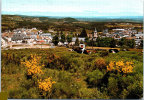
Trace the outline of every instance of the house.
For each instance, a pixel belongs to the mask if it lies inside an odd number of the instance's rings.
[[[85,39],[86,38],[81,37],[78,37],[78,38],[79,41],[83,41],[84,43]],[[76,37],[73,37],[72,40],[72,42],[75,42],[76,41]]]
[[[63,46],[65,44],[59,41],[58,44],[58,46]]]
[[[76,41],[76,37],[73,37],[72,39],[72,43],[71,41],[70,45],[74,45]],[[85,38],[83,37],[78,37],[79,43],[81,41],[85,42]]]
[[[8,44],[7,41],[8,43],[7,39],[6,39],[3,37],[1,37],[1,47],[7,47],[8,45]]]
[[[68,44],[68,42],[64,42],[64,45],[67,46]]]
[[[111,29],[114,31],[125,31],[125,29]]]
[[[144,35],[144,34],[135,34],[136,38],[138,39],[142,39]]]
[[[42,39],[46,41],[48,43],[52,42],[52,38],[53,38],[51,34],[52,33],[45,33],[41,34]]]
[[[14,34],[12,38],[10,39],[13,41],[19,41],[19,40],[23,41],[25,36],[27,35],[24,34],[19,32],[15,34]]]
[[[135,42],[136,46],[140,45],[141,41],[141,39],[135,39]]]

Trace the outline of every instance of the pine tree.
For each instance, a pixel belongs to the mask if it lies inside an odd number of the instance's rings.
[[[84,27],[80,35],[78,36],[81,37],[87,37],[87,34],[85,29]]]

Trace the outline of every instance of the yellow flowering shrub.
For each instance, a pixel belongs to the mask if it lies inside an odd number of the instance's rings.
[[[38,80],[38,87],[43,93],[48,92],[50,92],[52,87],[52,85],[56,83],[54,80],[53,82],[51,77],[48,78],[43,80],[39,79],[41,80]]]
[[[113,61],[111,61],[107,67],[107,71],[114,71],[115,70],[115,66],[114,68],[115,65],[115,62]]]
[[[31,59],[21,63],[25,65],[26,68],[27,66],[27,74],[29,75],[42,74],[43,73],[41,69],[42,65],[41,67],[39,63],[41,57],[35,55],[31,55]]]
[[[121,72],[127,74],[125,73],[129,73],[133,72],[133,68],[134,66],[133,62],[129,61],[131,62],[127,61],[127,62],[122,61],[114,62],[116,61],[111,61],[107,67],[107,71],[117,71],[121,73]]]

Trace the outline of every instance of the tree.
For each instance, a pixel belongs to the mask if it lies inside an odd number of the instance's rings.
[[[112,48],[116,47],[116,41],[113,37],[110,43],[110,47]]]
[[[67,41],[68,43],[72,42],[72,35],[67,35]]]
[[[141,40],[139,48],[143,48],[143,40]]]
[[[76,46],[79,46],[79,40],[77,36],[75,43]]]
[[[135,40],[134,39],[130,40],[126,39],[127,38],[123,38],[119,41],[119,45],[122,46],[124,45],[130,48],[134,48],[135,46]]]
[[[58,45],[59,40],[59,36],[57,35],[56,34],[53,38],[52,42],[56,45]]]
[[[127,46],[131,48],[134,48],[135,46],[135,40],[133,38],[132,40],[128,40],[127,42]]]
[[[90,43],[90,41],[88,37],[85,38],[85,42],[88,46]]]
[[[127,42],[126,38],[122,38],[119,42],[119,45],[122,46],[127,44]]]
[[[66,40],[65,34],[62,34],[61,36],[61,40],[60,40],[63,44]]]
[[[85,42],[81,40],[80,43],[81,44],[83,44]]]
[[[80,35],[78,36],[81,37],[87,37],[87,34],[85,29],[84,27]]]

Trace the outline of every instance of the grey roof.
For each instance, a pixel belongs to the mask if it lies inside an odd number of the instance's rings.
[[[144,34],[135,34],[136,37],[144,36]]]
[[[31,39],[31,37],[29,36],[24,36],[24,39]]]
[[[18,33],[14,34],[12,38],[11,37],[12,41],[23,40],[24,40],[24,38],[26,35],[22,33]]]
[[[142,32],[138,32],[138,34],[144,34]]]
[[[51,36],[51,33],[42,33],[44,34],[40,34],[43,36]]]
[[[78,36],[79,41],[85,41],[85,38],[79,37]],[[76,41],[76,37],[73,37],[72,40],[72,42],[75,42]]]

